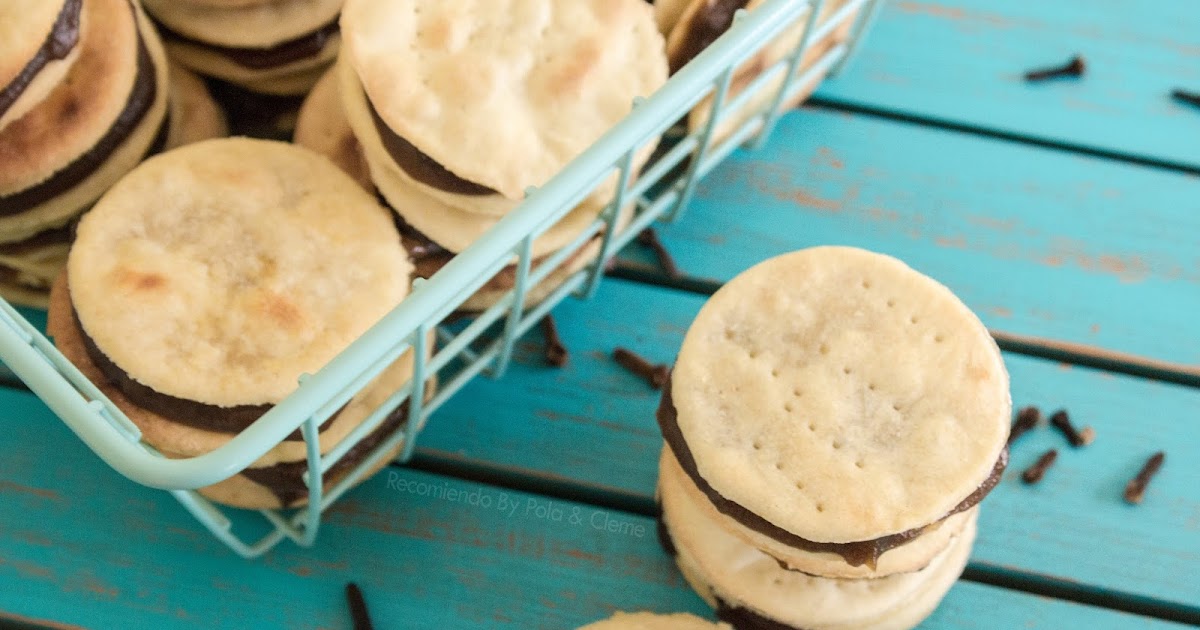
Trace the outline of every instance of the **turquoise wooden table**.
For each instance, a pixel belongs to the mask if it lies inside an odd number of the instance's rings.
[[[706,294],[743,269],[774,254],[824,242],[857,245],[896,255],[946,283],[979,313],[1006,351],[1015,404],[1067,409],[1099,436],[1086,450],[1065,450],[1043,484],[1028,488],[1015,477],[1061,437],[1047,430],[1028,435],[1014,446],[1012,467],[984,507],[978,543],[966,573],[924,628],[1169,628],[1200,624],[1200,320],[1200,110],[1169,100],[1172,87],[1200,88],[1200,4],[1186,2],[1097,0],[1009,3],[982,0],[890,1],[860,55],[845,75],[825,85],[809,107],[785,117],[765,149],[737,154],[705,180],[685,217],[659,234],[684,271],[681,278],[661,274],[645,252],[629,251],[593,302],[566,302],[555,312],[571,361],[561,369],[544,365],[540,334],[522,340],[515,365],[502,381],[477,380],[434,416],[412,466],[387,469],[336,505],[312,550],[284,544],[261,560],[242,561],[198,526],[170,496],[129,483],[98,460],[33,396],[15,387],[0,391],[0,620],[36,627],[141,628],[349,628],[343,586],[359,583],[378,628],[570,628],[622,609],[707,612],[654,540],[652,498],[660,439],[653,416],[658,394],[607,358],[616,345],[668,362]],[[1026,68],[1063,62],[1077,52],[1090,60],[1086,78],[1028,86],[1019,77]],[[1162,449],[1168,461],[1140,507],[1125,505],[1120,491],[1149,455]]]

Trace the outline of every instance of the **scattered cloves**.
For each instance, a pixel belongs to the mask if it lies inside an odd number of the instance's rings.
[[[1041,481],[1047,471],[1055,462],[1057,458],[1057,450],[1051,449],[1045,453],[1030,467],[1021,473],[1022,479],[1024,483],[1032,485]]]
[[[1090,426],[1078,431],[1071,423],[1068,414],[1066,410],[1058,410],[1050,418],[1050,423],[1064,435],[1072,446],[1077,448],[1091,444],[1094,440],[1095,436],[1095,431]]]
[[[670,368],[664,364],[653,364],[630,350],[619,347],[613,350],[612,356],[617,363],[631,372],[647,381],[655,389],[661,389],[668,381],[670,374]]]
[[[1039,408],[1032,406],[1028,406],[1020,409],[1012,425],[1007,443],[1010,447],[1021,435],[1035,428],[1041,421],[1042,416]]]
[[[673,258],[661,242],[653,228],[646,228],[638,235],[637,240],[641,245],[648,247],[653,251],[663,271],[669,276],[674,278],[680,275],[678,268]]]
[[[351,582],[346,584],[345,590],[346,596],[352,619],[354,630],[373,630],[373,625],[370,618],[363,595],[357,584]]]
[[[1083,75],[1086,70],[1086,64],[1084,58],[1080,55],[1075,55],[1068,63],[1062,66],[1047,68],[1037,69],[1026,72],[1024,76],[1025,80],[1033,82],[1060,77],[1078,77]]]
[[[555,367],[562,367],[568,362],[569,354],[559,335],[557,327],[552,315],[548,314],[541,320],[541,326],[544,338],[544,356],[547,363]]]
[[[1142,503],[1148,485],[1161,468],[1165,460],[1165,452],[1159,451],[1149,458],[1143,467],[1138,473],[1135,478],[1128,483],[1124,492],[1124,500],[1128,503],[1136,505]]]
[[[1195,106],[1200,107],[1200,93],[1187,91],[1182,89],[1176,88],[1171,93],[1172,98],[1177,101]]]

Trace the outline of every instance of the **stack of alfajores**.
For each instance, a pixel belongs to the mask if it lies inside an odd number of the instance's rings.
[[[147,160],[110,189],[80,222],[66,268],[51,291],[48,330],[59,350],[141,430],[143,440],[170,458],[204,455],[228,443],[296,389],[301,377],[319,370],[405,298],[410,290],[412,267],[387,210],[328,161],[304,149],[283,143],[245,139],[220,139],[196,143]],[[308,501],[306,443],[298,429],[237,475],[198,491],[214,501],[245,508],[295,507]],[[360,391],[318,428],[319,451],[327,454],[412,377],[411,350]],[[326,486],[338,482],[403,424],[406,406],[399,407],[325,473]],[[378,460],[376,469],[396,455]]]
[[[979,502],[996,485],[1007,462],[1006,444],[1011,406],[1007,374],[998,349],[981,322],[947,288],[890,257],[847,247],[821,247],[779,256],[745,271],[712,296],[688,331],[657,415],[666,444],[660,462],[661,539],[694,589],[736,628],[911,628],[930,614],[961,573],[973,543]]]
[[[172,60],[202,75],[221,79],[255,92],[276,95],[304,95],[337,57],[340,44],[338,20],[343,0],[143,0],[146,7],[157,22]]]
[[[302,109],[295,141],[329,157],[368,189],[376,191],[395,210],[406,244],[415,259],[418,277],[429,277],[520,204],[529,188],[543,185],[631,111],[635,97],[649,97],[668,77],[663,38],[656,30],[651,7],[641,0],[581,0],[565,3],[549,0],[349,0],[341,20],[344,49],[337,67],[315,88]],[[613,196],[615,177],[532,243],[533,256],[542,261],[587,230]],[[530,304],[539,300],[564,279],[596,257],[595,242],[567,260],[528,295]],[[495,277],[461,307],[466,311],[482,310],[514,286],[514,266]],[[635,165],[640,168],[654,148],[642,150]]]
[[[64,265],[75,221],[105,190],[148,155],[187,142],[224,134],[224,122],[201,83],[181,72],[169,79],[166,58],[155,30],[132,0],[7,0],[0,4],[0,296],[17,303],[45,308],[48,288]]]

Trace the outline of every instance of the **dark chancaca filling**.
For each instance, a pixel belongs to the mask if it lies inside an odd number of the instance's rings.
[[[718,0],[703,5],[686,27],[685,37],[679,51],[669,59],[669,69],[672,76],[714,42],[732,26],[736,12],[748,6],[749,0]]]
[[[45,181],[32,187],[7,196],[0,196],[0,216],[12,216],[28,210],[52,199],[82,182],[105,163],[134,131],[148,113],[156,98],[158,87],[155,67],[143,40],[139,35],[136,75],[129,99],[114,123],[100,140],[89,150]],[[165,123],[159,131],[159,138],[156,143],[165,142]],[[154,150],[153,145],[147,152]]]
[[[807,540],[777,526],[741,505],[722,496],[702,477],[677,423],[677,412],[671,396],[671,384],[669,379],[664,388],[657,414],[657,420],[665,440],[685,472],[720,512],[736,520],[747,527],[791,547],[814,553],[833,553],[839,555],[851,566],[865,565],[874,569],[880,555],[889,550],[907,543],[923,534],[928,526],[910,530],[872,540],[847,543],[824,543]],[[997,485],[1008,461],[1008,451],[1006,447],[1001,453],[989,477],[973,492],[942,519],[944,519],[974,507]]]
[[[385,148],[396,164],[415,180],[442,191],[467,196],[481,196],[497,194],[495,190],[461,178],[451,172],[431,157],[423,153],[412,144],[394,132],[382,119],[373,105],[369,105],[376,130],[380,135]]]
[[[176,397],[161,393],[138,382],[103,353],[84,329],[72,307],[71,315],[89,358],[109,382],[134,404],[163,417],[186,426],[214,432],[235,434],[242,431],[272,408],[272,404],[222,407]],[[300,441],[304,439],[298,429],[284,439],[288,441]],[[318,428],[323,432],[342,411],[333,414]]]
[[[199,40],[177,32],[156,20],[156,24],[165,39],[197,46],[220,55],[242,67],[255,70],[267,70],[283,66],[317,56],[339,31],[338,18],[335,19],[314,31],[269,47],[261,48],[223,46]]]
[[[241,474],[258,484],[267,488],[278,498],[284,507],[288,507],[308,495],[308,488],[303,479],[308,470],[306,461],[298,461],[278,464],[260,468],[246,468]],[[399,429],[406,419],[408,406],[407,400],[394,411],[375,429],[354,446],[331,468],[323,476],[323,482],[336,479],[366,458],[372,450]]]
[[[80,32],[79,28],[82,0],[66,0],[52,27],[51,31],[42,45],[13,81],[0,90],[0,115],[5,114],[20,97],[38,74],[47,64],[66,58],[78,42]]]

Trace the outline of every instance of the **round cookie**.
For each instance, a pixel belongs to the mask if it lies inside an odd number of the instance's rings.
[[[678,462],[668,449],[664,449],[660,461],[660,474],[671,477],[680,492],[687,494],[690,502],[704,512],[707,518],[717,523],[726,531],[739,537],[746,543],[774,558],[777,562],[791,570],[818,576],[847,579],[874,579],[901,573],[911,573],[921,570],[948,547],[955,536],[959,535],[975,513],[975,509],[967,510],[928,526],[915,538],[880,554],[873,566],[869,563],[853,565],[842,556],[832,552],[813,552],[793,547],[751,528],[718,510],[680,467]]]
[[[633,98],[649,96],[667,79],[662,38],[655,27],[651,7],[641,0],[582,0],[565,4],[536,0],[500,0],[484,3],[461,0],[420,0],[400,4],[383,0],[350,0],[343,11],[342,26],[347,61],[358,76],[381,122],[419,155],[417,162],[427,162],[486,194],[473,195],[447,191],[404,173],[422,193],[464,210],[500,217],[516,206],[528,187],[542,185],[631,111]],[[366,143],[363,130],[356,124],[359,139]],[[601,191],[596,196],[601,200],[611,191]]]
[[[199,456],[224,446],[232,437],[232,433],[206,430],[181,423],[138,406],[104,375],[90,358],[71,304],[67,275],[62,273],[50,292],[47,330],[60,352],[138,427],[146,443],[171,456],[179,458]],[[351,399],[319,433],[320,452],[327,453],[365,419],[394,392],[404,386],[412,377],[412,355],[409,351]],[[303,461],[307,455],[305,444],[298,434],[274,446],[250,466],[260,468],[291,462]]]
[[[979,319],[945,287],[890,257],[848,247],[817,247],[776,257],[743,272],[714,294],[697,315],[681,347],[668,395],[676,414],[660,414],[660,423],[676,456],[698,486],[730,504],[716,506],[728,514],[734,504],[789,534],[818,543],[858,543],[918,530],[978,501],[1002,471],[1011,410],[1007,373],[998,349]]]
[[[0,4],[0,130],[35,107],[61,82],[79,55],[83,0],[7,0]]]
[[[339,63],[336,69],[340,76],[344,112],[362,148],[375,185],[394,210],[416,229],[449,251],[457,253],[464,250],[480,238],[499,221],[501,217],[490,217],[456,208],[428,195],[424,191],[411,185],[401,170],[387,155],[377,134],[373,134],[365,95],[353,71],[349,66]],[[557,251],[590,227],[605,205],[589,197],[533,242],[533,256],[538,257]]]
[[[193,73],[174,63],[170,68],[170,110],[165,148],[167,150],[204,140],[225,137],[229,132],[224,113],[212,98],[203,81]]]
[[[168,100],[167,65],[162,46],[144,14],[125,0],[89,0],[85,6],[83,50],[65,80],[38,107],[0,132],[0,156],[16,156],[12,160],[0,157],[0,240],[11,242],[26,239],[46,229],[65,225],[145,156],[160,139]],[[112,84],[97,77],[113,77]]]
[[[206,6],[202,3],[173,0],[143,0],[148,11],[168,29],[185,37],[220,46],[242,48],[268,48],[314,32],[336,21],[342,5],[342,0],[280,0],[264,3],[243,3],[239,6]]]
[[[662,614],[647,612],[626,613],[618,611],[610,618],[581,626],[578,630],[698,630],[731,629],[727,624],[710,622],[688,613]]]
[[[355,183],[321,157],[294,145],[246,139],[217,139],[190,145],[148,160],[116,184],[81,222],[68,264],[71,297],[83,329],[98,349],[137,384],[166,396],[220,408],[274,404],[292,392],[301,373],[314,373],[407,296],[412,268],[388,213]],[[170,204],[146,204],[145,199],[170,200]],[[186,376],[175,367],[189,365]]]
[[[731,622],[748,612],[793,627],[818,630],[848,630],[852,628],[910,628],[930,613],[961,573],[969,555],[975,535],[977,510],[973,510],[962,532],[921,571],[873,579],[837,579],[812,576],[782,569],[775,560],[726,531],[684,492],[678,472],[667,470],[660,475],[658,493],[663,507],[662,520],[677,561],[689,582],[718,612],[718,617]]]

